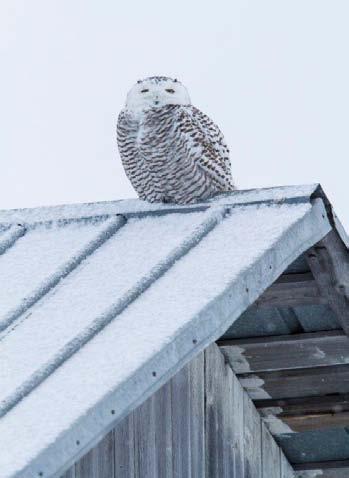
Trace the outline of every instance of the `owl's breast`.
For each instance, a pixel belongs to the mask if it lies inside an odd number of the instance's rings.
[[[171,144],[173,147],[173,141],[175,122],[175,116],[172,110],[169,110],[168,107],[150,109],[144,116],[139,124],[136,141],[137,146],[144,160],[151,163],[155,161],[156,163],[168,161],[171,153]]]

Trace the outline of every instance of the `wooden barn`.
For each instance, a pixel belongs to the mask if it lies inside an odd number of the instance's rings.
[[[0,478],[283,478],[300,477],[343,478],[349,476],[349,241],[320,185],[238,191],[201,204],[186,206],[154,205],[135,200],[5,211],[0,214]]]

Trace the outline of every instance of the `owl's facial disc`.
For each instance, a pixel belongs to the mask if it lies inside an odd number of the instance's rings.
[[[187,105],[191,103],[189,95],[186,89],[179,81],[163,77],[153,77],[136,83],[127,95],[126,108],[135,113],[139,113],[154,108],[159,108],[168,104],[181,105]]]

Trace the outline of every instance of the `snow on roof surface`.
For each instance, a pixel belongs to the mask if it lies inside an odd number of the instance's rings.
[[[39,470],[45,476],[58,476],[78,455],[76,440],[86,449],[109,428],[159,387],[185,363],[220,336],[241,314],[302,252],[322,238],[331,228],[322,200],[312,198],[316,185],[251,191],[239,191],[195,207],[152,205],[139,201],[130,201],[0,212],[0,288],[0,412],[0,467],[3,478],[38,476]]]

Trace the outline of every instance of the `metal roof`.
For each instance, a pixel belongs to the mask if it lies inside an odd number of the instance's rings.
[[[324,237],[337,222],[321,189],[316,185],[233,192],[205,203],[189,206],[154,205],[135,200],[7,211],[0,212],[0,399],[0,467],[3,478],[18,477],[57,476],[96,442],[123,417],[149,396],[205,347],[223,335],[250,305],[305,251]]]

